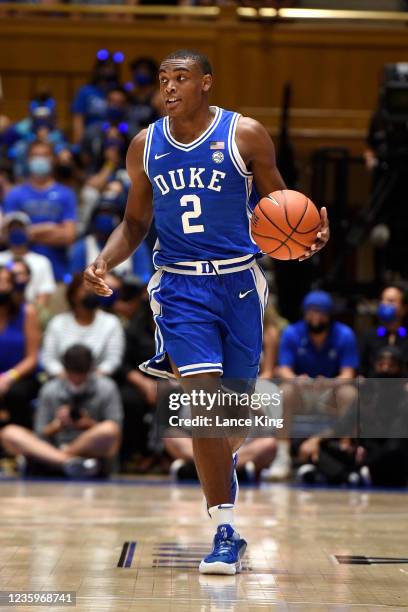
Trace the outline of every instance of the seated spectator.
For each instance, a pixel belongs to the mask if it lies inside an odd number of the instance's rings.
[[[71,478],[93,476],[100,472],[104,460],[111,458],[118,452],[121,434],[122,412],[120,397],[115,383],[111,379],[93,374],[93,361],[91,351],[83,345],[72,345],[63,356],[64,375],[46,383],[41,390],[35,417],[35,433],[16,425],[8,425],[2,430],[0,438],[5,450],[12,455],[23,455],[29,460],[55,471],[63,472]]]
[[[0,265],[5,265],[14,260],[24,259],[29,269],[29,279],[27,279],[27,284],[24,290],[25,300],[40,307],[46,307],[49,303],[50,297],[54,293],[56,286],[51,264],[49,260],[46,256],[36,253],[30,250],[29,239],[29,234],[31,223],[30,219],[24,212],[14,212],[6,215],[3,220],[3,224],[6,244],[9,249],[0,252]]]
[[[79,89],[73,101],[71,109],[73,116],[73,137],[74,143],[79,144],[83,138],[85,128],[95,122],[102,121],[106,119],[107,102],[106,98],[109,90],[118,86],[120,82],[119,69],[120,62],[115,62],[115,54],[111,55],[107,50],[99,50],[97,55],[90,81]]]
[[[394,346],[386,346],[377,350],[373,360],[373,371],[374,379],[363,381],[360,385],[360,397],[339,420],[334,427],[308,439],[300,444],[298,451],[298,459],[303,463],[298,472],[300,480],[310,482],[331,482],[335,483],[348,482],[354,484],[372,484],[376,486],[406,486],[408,479],[408,424],[407,420],[408,402],[403,355],[400,349]]]
[[[386,346],[396,346],[401,349],[405,362],[408,363],[408,327],[403,323],[407,313],[407,295],[403,288],[396,285],[390,285],[383,290],[377,312],[378,325],[363,333],[360,339],[361,374],[369,377],[373,375],[374,358],[379,348]]]
[[[123,180],[123,175],[119,178],[116,173],[113,178],[109,178],[107,183],[103,186],[102,191],[88,184],[85,185],[81,191],[81,205],[79,210],[80,222],[80,231],[77,233],[82,236],[88,232],[91,218],[94,211],[98,205],[106,204],[113,205],[122,218],[125,210],[127,197],[128,187]]]
[[[29,105],[29,116],[10,127],[10,131],[14,133],[13,143],[8,149],[8,157],[12,160],[15,177],[21,178],[25,176],[27,171],[27,152],[31,143],[37,141],[51,144],[53,149],[58,146],[67,146],[67,142],[65,136],[62,131],[57,128],[56,119],[56,101],[47,93],[40,93],[33,98]]]
[[[36,396],[38,389],[36,370],[38,366],[41,332],[35,309],[30,305],[20,302],[16,293],[15,277],[10,269],[0,265],[0,423],[11,422],[30,427],[32,423],[32,411],[31,402]]]
[[[0,222],[1,220],[1,211],[3,207],[4,200],[9,192],[12,188],[14,186],[13,182],[14,178],[12,170],[10,163],[6,159],[1,159],[0,155]]]
[[[96,161],[96,167],[91,168],[92,174],[87,180],[86,184],[91,186],[101,192],[110,181],[114,180],[116,173],[126,168],[125,158],[126,160],[126,153],[129,143],[127,134],[122,132],[117,126],[109,126],[107,130],[103,132],[103,140],[101,150],[101,155]]]
[[[284,401],[284,416],[286,431],[290,430],[291,418],[297,412],[313,412],[320,410],[326,413],[331,412],[343,414],[356,396],[356,388],[349,382],[354,378],[359,362],[355,333],[347,326],[332,319],[333,303],[329,294],[323,291],[312,291],[306,295],[303,301],[304,318],[294,324],[290,324],[282,333],[278,359],[278,374],[283,382],[282,389]],[[273,479],[278,479],[281,473],[287,477],[290,465],[289,444],[280,440],[277,457],[279,472]]]
[[[61,145],[54,148],[55,156],[55,163],[54,174],[57,182],[77,192],[82,184],[83,180],[83,172],[79,169],[70,146]]]
[[[66,295],[70,310],[53,317],[47,327],[44,338],[42,361],[45,369],[49,376],[61,376],[64,370],[63,363],[63,356],[68,348],[75,344],[83,344],[91,350],[94,357],[96,372],[103,375],[110,376],[114,374],[121,364],[124,348],[124,333],[119,320],[115,315],[105,312],[99,307],[101,298],[85,289],[82,274],[76,274],[67,289]]]
[[[121,450],[121,461],[124,465],[136,453],[145,457],[148,453],[148,441],[149,425],[145,417],[156,406],[157,392],[157,383],[153,378],[142,373],[139,369],[138,365],[148,359],[154,349],[154,325],[150,310],[145,300],[145,286],[138,277],[128,274],[123,277],[123,284],[114,307],[117,314],[122,317],[125,324],[126,347],[120,377],[120,389],[124,411],[124,432]]]
[[[32,224],[29,228],[29,240],[33,251],[48,257],[52,265],[55,278],[57,282],[63,282],[69,272],[68,246],[75,240],[76,232],[76,196],[72,190],[55,182],[53,175],[53,149],[49,143],[34,142],[30,145],[28,161],[29,169],[29,177],[26,182],[11,189],[4,200],[4,213],[21,212],[26,213],[30,219]]]
[[[102,199],[100,204],[94,211],[91,218],[89,227],[90,233],[76,242],[71,249],[71,273],[77,273],[82,271],[95,260],[97,256],[103,248],[109,236],[121,221],[120,207],[111,200]],[[147,284],[152,274],[153,270],[150,253],[146,243],[142,242],[141,244],[131,257],[117,266],[113,271],[117,274],[122,274],[131,272],[141,278],[144,283]]]
[[[133,60],[130,65],[130,69],[132,74],[132,80],[126,84],[126,88],[129,93],[132,106],[131,114],[133,121],[137,121],[141,129],[147,128],[149,124],[155,122],[164,112],[161,99],[158,90],[158,67],[156,63],[152,58],[146,57],[141,57]]]
[[[102,158],[105,136],[110,127],[114,127],[127,137],[129,142],[141,129],[137,119],[133,118],[133,110],[129,102],[129,96],[127,92],[124,88],[118,86],[110,90],[107,94],[107,105],[105,117],[99,121],[96,121],[84,129],[84,136],[80,144],[81,152],[81,158],[87,168],[96,169],[93,165],[96,161]]]

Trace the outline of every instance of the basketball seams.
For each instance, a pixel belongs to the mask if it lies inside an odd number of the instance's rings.
[[[306,201],[305,206],[303,212],[298,221],[296,226],[294,228],[291,224],[288,217],[287,202],[286,193],[282,191],[281,192],[283,195],[283,208],[285,216],[286,221],[288,225],[292,230],[292,232],[298,231],[297,230],[305,215],[308,208],[308,204],[309,200],[306,196]]]
[[[291,250],[288,244],[287,245],[288,240],[292,239],[296,244],[296,239],[293,239],[292,237],[296,230],[296,228],[292,230],[289,235],[285,232],[272,220],[270,218],[264,211],[261,205],[261,201],[257,204],[262,213],[269,222],[277,229],[286,236],[285,240],[281,241],[281,246],[287,246],[291,256]],[[307,209],[307,204],[305,209],[299,221],[299,223],[301,222]],[[267,254],[273,253],[281,247],[276,247],[273,251],[267,252]],[[289,227],[293,227],[288,223]],[[305,247],[308,248],[310,247]]]
[[[291,224],[289,218],[287,206],[287,197],[285,192],[282,190],[279,192],[283,194],[283,206],[285,214],[285,218],[287,223],[289,227],[297,233],[302,235],[310,233],[317,230],[320,226],[320,222],[315,226],[305,231],[298,230],[298,228],[304,217],[307,211],[309,205],[310,199],[306,196],[306,206],[304,211],[300,219],[295,228]],[[275,202],[280,203],[275,200]]]
[[[273,238],[273,237],[262,234],[253,230],[252,231],[252,235],[268,239],[274,239],[283,243],[286,241],[280,241],[280,239],[278,238]],[[306,245],[302,243],[295,239],[296,238],[291,237],[290,239],[297,245],[303,248],[308,249],[310,248],[310,245]]]

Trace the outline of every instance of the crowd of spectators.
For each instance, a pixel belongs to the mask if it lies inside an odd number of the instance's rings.
[[[124,85],[120,77],[121,54],[98,53],[89,82],[79,89],[72,104],[72,124],[69,136],[60,129],[56,104],[51,94],[42,91],[28,103],[28,116],[16,122],[2,120],[0,130],[0,437],[3,456],[16,456],[19,469],[27,473],[65,474],[70,477],[104,475],[113,470],[129,472],[169,469],[174,478],[196,477],[190,437],[163,436],[160,441],[153,434],[152,420],[158,400],[157,382],[137,368],[154,353],[154,326],[145,289],[152,272],[151,247],[155,240],[154,229],[132,257],[110,272],[107,281],[113,291],[111,297],[97,297],[85,288],[81,272],[93,260],[123,216],[129,185],[124,159],[130,139],[162,113],[156,87],[157,67],[151,58],[139,58],[130,63],[132,81]],[[334,299],[324,291],[311,291],[303,299],[301,320],[289,323],[280,317],[271,302],[265,313],[265,334],[260,379],[281,386],[284,429],[248,441],[241,450],[238,468],[243,479],[283,480],[295,473],[300,481],[407,484],[407,442],[403,434],[404,409],[408,406],[408,392],[403,383],[408,357],[407,301],[403,288],[391,285],[380,294],[376,322],[357,337],[353,329],[337,319]],[[379,427],[373,436],[359,417],[372,415]],[[390,389],[377,383],[391,376],[398,381]],[[390,430],[381,429],[387,415],[393,424]],[[372,393],[365,385],[364,381],[377,381]],[[395,413],[387,414],[388,406],[397,406]]]

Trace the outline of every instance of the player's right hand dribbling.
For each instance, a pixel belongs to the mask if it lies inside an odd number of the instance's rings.
[[[88,289],[92,291],[98,295],[105,296],[109,296],[112,294],[112,290],[106,283],[104,279],[105,275],[107,272],[107,266],[106,262],[102,259],[97,259],[87,267],[84,273],[84,277],[85,285]]]

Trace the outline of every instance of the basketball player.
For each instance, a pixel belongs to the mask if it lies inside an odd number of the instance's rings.
[[[257,376],[262,344],[262,320],[267,297],[267,283],[255,260],[260,251],[249,235],[249,219],[256,200],[251,195],[253,181],[260,197],[286,187],[276,166],[274,146],[266,130],[255,120],[209,105],[209,94],[212,83],[212,70],[208,59],[200,53],[182,50],[171,54],[161,64],[159,73],[160,89],[167,115],[138,134],[131,143],[127,156],[127,170],[132,181],[124,220],[114,231],[97,259],[84,273],[88,286],[100,295],[111,295],[111,290],[103,279],[107,272],[129,257],[145,237],[154,216],[158,239],[153,256],[156,272],[149,284],[149,295],[156,325],[156,356],[140,366],[142,370],[157,376],[178,376],[185,391],[192,391],[198,376],[202,385],[219,384],[220,378],[253,380]],[[196,465],[210,514],[217,528],[211,553],[202,561],[199,568],[202,573],[234,574],[239,571],[246,543],[234,529],[234,504],[237,492],[234,454],[240,441],[223,438],[194,438],[193,445]],[[309,257],[323,247],[330,235],[326,210],[321,208],[321,228],[316,242],[302,259]]]

